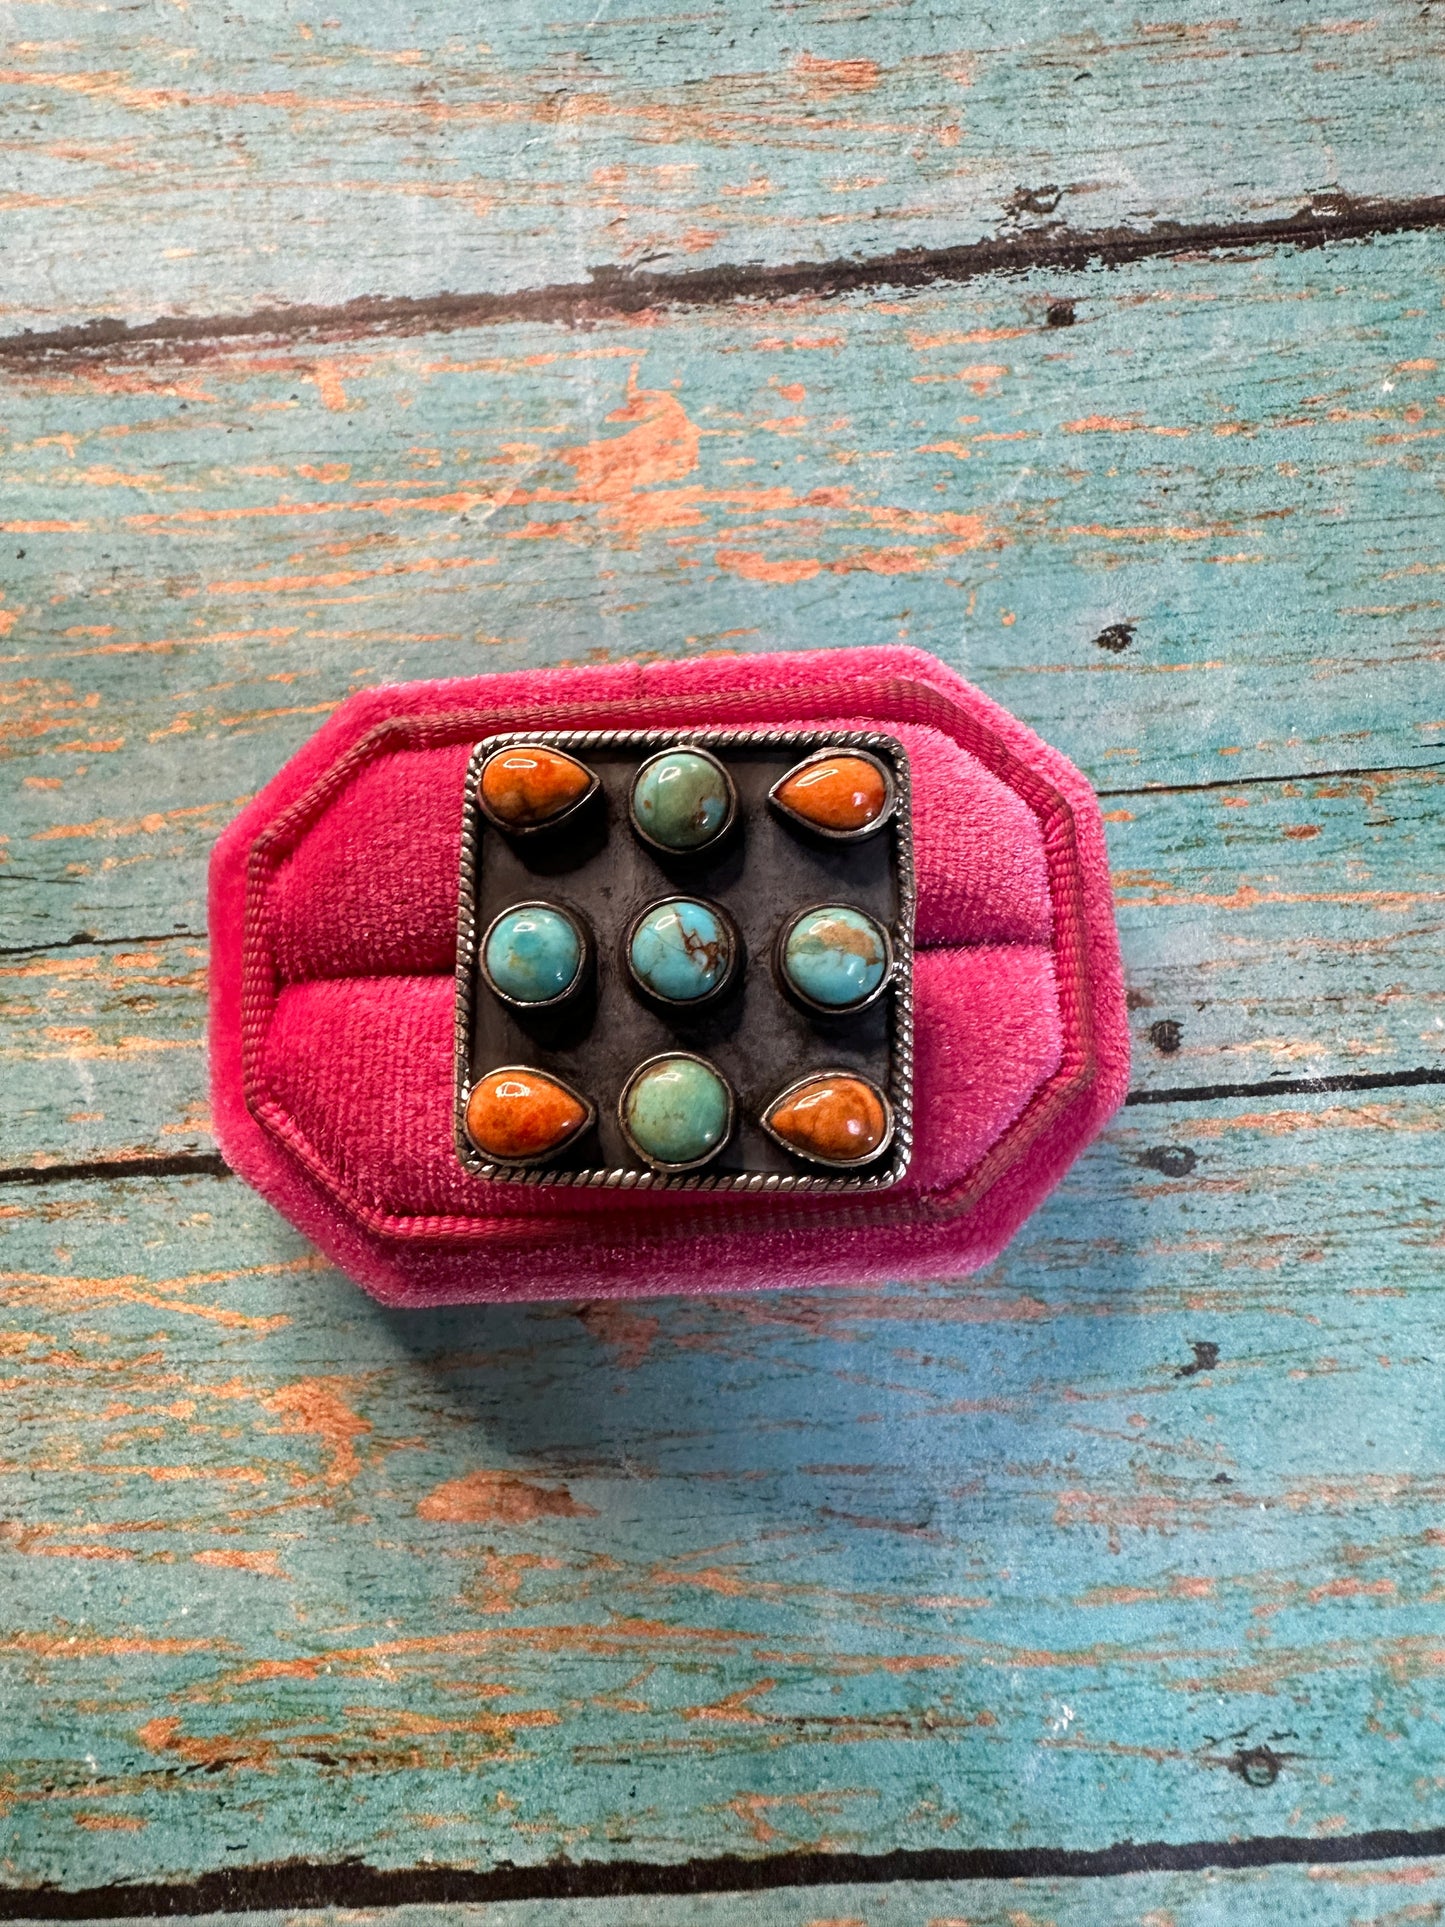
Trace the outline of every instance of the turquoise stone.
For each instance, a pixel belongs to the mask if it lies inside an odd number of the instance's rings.
[[[629,960],[632,970],[644,987],[660,998],[678,1002],[691,1002],[711,995],[726,979],[734,962],[732,933],[717,911],[693,900],[678,898],[662,902],[648,911],[636,926],[631,937]]]
[[[727,1137],[730,1119],[730,1095],[725,1081],[711,1066],[690,1057],[676,1056],[660,1059],[641,1072],[627,1088],[623,1106],[624,1123],[632,1140],[645,1157],[661,1165],[688,1165],[703,1160],[720,1147]]]
[[[657,757],[640,771],[633,788],[632,807],[637,825],[648,837],[669,850],[690,851],[709,843],[724,828],[731,804],[731,792],[725,775],[711,759],[691,750],[681,749]]]
[[[827,906],[807,912],[790,929],[784,944],[783,969],[792,986],[807,999],[831,1009],[846,1009],[868,998],[882,983],[889,963],[884,931],[871,917],[858,910],[842,906]]]
[[[582,943],[578,928],[558,910],[540,906],[523,906],[501,916],[486,937],[484,959],[487,972],[499,992],[520,1002],[539,1005],[565,994],[575,984],[582,966]]]

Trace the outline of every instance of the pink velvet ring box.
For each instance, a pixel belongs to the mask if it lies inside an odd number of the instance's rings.
[[[1067,760],[964,681],[919,651],[885,648],[534,672],[371,690],[351,699],[221,836],[210,867],[212,1111],[228,1163],[360,1284],[389,1304],[728,1291],[960,1276],[990,1262],[1123,1099],[1129,1063],[1121,975],[1100,812],[1089,785]],[[897,1181],[881,1187],[747,1190],[515,1183],[482,1176],[458,1154],[455,1107],[458,922],[466,772],[478,743],[509,732],[751,730],[883,734],[901,746],[910,776],[914,900],[911,1154]]]

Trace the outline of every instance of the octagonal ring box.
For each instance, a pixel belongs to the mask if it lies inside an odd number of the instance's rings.
[[[992,1260],[1123,1099],[1129,1062],[1120,966],[1098,803],[1068,760],[932,657],[906,648],[859,649],[531,672],[369,690],[351,699],[222,834],[211,861],[211,1056],[214,1123],[226,1161],[339,1266],[391,1305],[731,1291],[960,1276]],[[596,778],[577,822],[537,841],[488,820],[478,801],[478,770],[507,741],[552,744]],[[648,757],[691,743],[726,769],[734,811],[708,849],[672,854],[651,844],[629,801]],[[552,904],[578,932],[576,986],[545,1011],[509,1010],[482,969],[481,940],[500,911]],[[575,1093],[587,1122],[559,1156],[487,1156],[469,1135],[467,1097],[478,1078],[507,1066]],[[717,995],[685,1009],[629,975],[629,941],[641,915],[675,899],[701,907],[735,939]],[[836,846],[776,806],[776,779],[822,748],[875,757],[890,801],[874,832]],[[842,906],[886,944],[888,972],[855,1010],[820,1008],[784,956],[793,923],[820,904]],[[887,1125],[862,1162],[799,1155],[767,1123],[814,1076],[860,1079]],[[700,1162],[637,1135],[658,1123],[627,1096],[658,1058],[725,1098]]]

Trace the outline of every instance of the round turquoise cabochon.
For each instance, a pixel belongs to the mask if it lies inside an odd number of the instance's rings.
[[[700,848],[717,837],[726,826],[734,801],[729,777],[712,758],[692,749],[678,748],[651,759],[637,774],[632,793],[632,812],[638,827],[645,835],[668,850],[686,852]]]
[[[847,1009],[869,998],[882,984],[889,965],[888,941],[882,927],[863,911],[834,904],[807,911],[789,928],[783,946],[782,967],[789,982],[805,999],[829,1009]]]
[[[574,922],[559,910],[539,905],[520,906],[498,917],[486,936],[484,951],[485,969],[495,987],[505,996],[525,1004],[545,1003],[563,995],[574,985],[581,970],[583,950],[580,932]]]
[[[733,936],[727,921],[715,907],[689,899],[673,898],[652,906],[633,927],[627,960],[638,982],[657,997],[674,1002],[693,1002],[715,993],[728,977],[734,962]]]
[[[687,1166],[703,1161],[721,1146],[729,1133],[732,1104],[727,1083],[712,1066],[699,1059],[679,1054],[660,1058],[637,1072],[625,1091],[622,1106],[624,1125],[636,1148],[649,1160],[664,1166]]]

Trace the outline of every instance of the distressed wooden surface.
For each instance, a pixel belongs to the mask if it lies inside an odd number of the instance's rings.
[[[1442,262],[1436,238],[1421,234],[1318,254],[1279,250],[1252,261],[1153,261],[1105,275],[1033,276],[957,290],[655,314],[575,331],[539,322],[397,341],[230,345],[132,357],[12,361],[3,374],[5,855],[0,878],[10,945],[200,931],[204,861],[217,829],[350,689],[366,683],[570,659],[906,639],[937,651],[1067,750],[1105,792],[1435,762],[1445,723],[1431,693],[1441,657]]]
[[[1286,0],[1255,20],[1086,6],[992,17],[810,5],[674,15],[506,8],[455,34],[395,7],[325,15],[26,3],[7,16],[0,82],[0,576],[0,1885],[85,1887],[351,1854],[380,1868],[944,1848],[1102,1848],[1124,1840],[1324,1839],[1445,1826],[1440,1085],[1441,1069],[1442,281],[1439,231],[1401,232],[1445,186],[1436,136],[1440,21],[1398,0],[1360,20]],[[550,662],[897,640],[934,649],[1074,756],[1103,792],[1136,1032],[1135,1103],[983,1278],[869,1292],[397,1314],[378,1311],[206,1155],[204,864],[214,833],[354,687]],[[1439,1862],[487,1907],[497,1921],[855,1923],[1426,1919],[1444,1905]],[[756,268],[916,249],[1048,244],[1056,229],[1239,233],[1308,205],[1361,228],[1382,200],[1375,239],[1306,251],[1275,245],[895,287],[875,268],[848,295],[783,297]],[[696,304],[613,314],[536,294],[593,271],[717,271]],[[18,330],[206,315],[241,317],[244,340],[197,320],[169,341],[40,352]],[[366,296],[402,306],[277,323],[260,309]],[[525,296],[504,323],[430,297]]]
[[[305,17],[279,0],[235,10],[23,0],[9,10],[0,57],[0,204],[9,261],[0,308],[6,330],[162,314],[248,313],[269,303],[320,303],[585,281],[592,268],[672,269],[815,260],[961,243],[1059,223],[1085,229],[1268,219],[1316,202],[1445,192],[1434,100],[1445,71],[1445,35],[1430,8],[1389,0],[1364,17],[1310,0],[1281,0],[1251,19],[1155,0],[1124,14],[1099,0],[981,14],[918,6],[762,5],[613,10],[588,0],[494,6],[473,21],[378,0]]]
[[[473,1865],[571,1857],[676,1860],[713,1853],[1312,1835],[1445,1823],[1440,1777],[1442,1538],[1441,1110],[1427,1091],[1127,1111],[993,1269],[972,1284],[599,1307],[520,1307],[410,1315],[381,1312],[325,1267],[238,1182],[203,1178],[13,1189],[0,1220],[8,1330],[0,1454],[13,1482],[5,1596],[9,1878],[83,1885],[297,1855]]]
[[[556,1900],[496,1904],[270,1911],[249,1916],[256,1927],[1236,1927],[1236,1923],[1278,1918],[1296,1927],[1402,1927],[1437,1920],[1445,1910],[1445,1866],[1438,1860],[1396,1861],[1363,1866],[1274,1867],[1255,1870],[1131,1875],[1119,1878],[912,1882],[873,1886],[831,1884],[801,1892],[732,1893],[576,1901]],[[219,1927],[234,1915],[168,1916],[186,1927]]]

